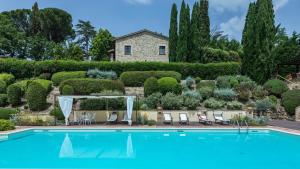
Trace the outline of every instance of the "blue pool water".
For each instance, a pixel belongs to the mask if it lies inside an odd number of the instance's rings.
[[[85,131],[75,130],[71,131],[55,130],[50,131],[40,130],[36,130],[9,136],[9,138],[0,140],[0,168],[86,168],[109,169],[207,169],[300,169],[300,136],[292,135],[273,131],[265,130],[250,131],[248,135],[244,133],[240,134],[235,130],[229,131],[212,130],[182,131],[173,130],[137,131],[130,130],[104,131]]]

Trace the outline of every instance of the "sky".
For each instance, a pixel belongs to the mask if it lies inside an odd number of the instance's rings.
[[[168,35],[170,15],[171,7],[173,3],[177,3],[178,11],[180,8],[181,0],[0,0],[0,12],[5,11],[23,8],[30,9],[34,2],[38,2],[40,8],[53,7],[60,8],[72,14],[74,26],[80,20],[89,20],[97,29],[102,28],[108,29],[114,36],[119,36],[143,29],[147,29]],[[254,0],[209,0],[210,4],[209,12],[211,23],[211,29],[214,30],[224,31],[230,38],[240,40],[249,3]],[[299,20],[300,12],[300,0],[273,0],[276,18],[276,24],[280,24],[286,28],[288,34],[290,34],[294,31],[300,32],[300,24]],[[189,4],[191,9],[196,0],[184,0]]]

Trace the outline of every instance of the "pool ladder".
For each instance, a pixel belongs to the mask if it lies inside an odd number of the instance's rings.
[[[238,128],[238,132],[240,135],[241,131],[241,130],[243,127],[242,122],[240,125],[240,123],[237,119],[236,122]],[[246,120],[244,121],[243,121],[246,128],[246,132],[248,135],[249,131],[249,126]]]

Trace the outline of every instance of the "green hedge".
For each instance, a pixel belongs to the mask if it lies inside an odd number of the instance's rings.
[[[174,78],[179,82],[181,79],[181,74],[177,72],[171,71],[129,71],[121,74],[120,79],[124,84],[125,86],[136,87],[143,86],[143,85],[147,78],[154,77],[158,79],[165,77],[170,77]]]
[[[204,48],[203,51],[203,58],[202,62],[205,63],[220,62],[233,61],[237,62],[240,61],[240,58],[238,53],[233,51],[228,51],[220,49],[208,48]]]
[[[46,102],[47,96],[47,92],[44,87],[40,84],[36,82],[31,82],[28,86],[26,93],[26,99],[29,106],[30,110],[36,111],[40,111],[44,110],[47,106],[47,100]]]
[[[13,114],[17,114],[18,112],[18,110],[17,109],[9,108],[0,108],[0,119],[6,119],[6,120],[10,119],[11,115]]]
[[[118,110],[122,110],[126,109],[126,102],[124,98],[115,98],[113,99],[90,99],[82,100],[80,104],[80,109],[83,110]]]
[[[43,73],[48,73],[53,74],[58,72],[67,71],[88,71],[89,69],[93,69],[98,68],[99,70],[114,71],[119,75],[126,71],[174,71],[179,72],[182,76],[186,77],[190,76],[195,77],[200,77],[203,79],[214,79],[219,76],[224,75],[232,75],[240,73],[240,64],[236,62],[211,63],[207,64],[189,63],[172,63],[150,62],[131,62],[127,63],[117,62],[90,62],[84,61],[80,62],[76,61],[52,60],[42,61],[31,61],[11,59],[0,59],[0,72],[5,72],[14,74],[16,78],[30,78],[36,76],[38,76]]]
[[[6,82],[7,86],[8,85],[12,84],[15,80],[15,78],[13,74],[3,73],[1,73],[0,76],[0,80],[1,80],[5,82]],[[3,72],[5,72],[4,70]]]
[[[80,78],[75,78],[77,79],[72,79],[66,80],[61,83],[59,88],[61,93],[62,93],[62,90],[65,85],[69,85],[69,86],[73,87],[75,96],[76,95],[88,95],[94,93],[100,93],[103,91],[108,90],[115,91],[119,91],[123,93],[125,92],[124,84],[121,81],[117,80],[106,80],[100,79]]]
[[[86,76],[86,72],[84,71],[76,71],[74,72],[60,72],[53,74],[52,78],[51,79],[53,82],[55,86],[57,86],[63,81],[68,79],[79,78],[85,78]]]
[[[74,88],[73,87],[69,85],[65,85],[62,89],[62,95],[66,95],[64,96],[70,95],[68,96],[74,95]]]
[[[291,90],[284,93],[283,92],[282,99],[282,104],[287,112],[291,115],[294,115],[295,114],[295,110],[299,105],[300,107],[300,91],[299,89],[297,90]]]

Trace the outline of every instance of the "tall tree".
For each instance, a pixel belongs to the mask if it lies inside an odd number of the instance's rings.
[[[200,61],[201,53],[201,45],[199,27],[199,3],[197,2],[196,1],[193,7],[191,21],[191,38],[190,36],[191,42],[190,51],[190,55],[188,59],[188,62],[198,62]]]
[[[96,34],[95,28],[91,25],[90,21],[87,21],[79,20],[79,22],[76,26],[76,31],[78,38],[78,42],[80,46],[81,46],[84,51],[86,57],[88,57],[90,44],[93,38]]]
[[[100,29],[96,36],[95,37],[92,42],[92,45],[90,51],[91,55],[95,58],[93,59],[99,61],[102,60],[109,60],[109,49],[111,49],[113,41],[113,37],[109,31],[105,29]]]
[[[188,58],[189,50],[188,46],[189,28],[189,22],[187,10],[187,5],[186,5],[184,0],[182,2],[180,13],[179,24],[179,32],[177,48],[177,54],[176,61],[180,62],[186,61],[187,56]]]
[[[26,43],[25,34],[22,32],[20,32],[12,21],[7,15],[1,14],[0,15],[0,55],[15,57],[15,56],[20,57],[24,57],[26,51],[25,51],[24,47]]]
[[[249,14],[249,12],[254,12],[249,9],[254,7],[249,6],[248,18],[245,20],[249,22],[245,24],[245,29],[243,35],[243,42],[245,50],[245,57],[242,63],[249,62],[243,65],[243,69],[245,73],[259,83],[264,83],[267,79],[271,77],[274,67],[274,57],[272,54],[272,50],[273,50],[276,32],[274,17],[274,11],[273,7],[272,0],[257,0],[255,7],[255,14]],[[250,23],[254,21],[249,19],[249,15],[255,15],[254,23]],[[253,27],[253,30],[248,30]]]
[[[72,17],[70,14],[63,10],[55,8],[46,8],[41,10],[40,9],[41,23],[42,27],[42,31],[44,35],[48,40],[53,41],[57,43],[62,42],[71,37],[73,38],[75,34],[74,30],[71,28],[73,27],[72,22]]]
[[[242,43],[244,51],[244,55],[242,59],[242,73],[252,77],[256,75],[252,74],[253,70],[257,68],[253,67],[255,60],[255,53],[256,51],[254,50],[256,38],[255,37],[255,33],[256,25],[255,27],[256,17],[256,4],[254,3],[250,3],[248,10],[247,16],[246,17],[246,21],[244,27],[242,39]]]
[[[210,40],[210,21],[208,11],[209,7],[209,3],[208,0],[200,0],[199,19],[199,29],[201,42],[200,43],[201,46],[204,47],[208,45]]]
[[[18,29],[19,30],[26,33],[27,36],[29,36],[30,32],[30,22],[31,10],[29,9],[15,9],[17,10],[7,11],[3,12],[2,14],[6,15],[11,18],[14,23]]]
[[[178,39],[178,26],[177,17],[178,13],[177,9],[177,5],[174,3],[172,7],[170,22],[169,37],[169,54],[170,62],[172,62],[176,61],[176,54]]]
[[[32,11],[30,17],[30,31],[31,35],[35,35],[41,31],[41,22],[40,11],[38,5],[38,4],[39,3],[35,2],[32,8]]]

